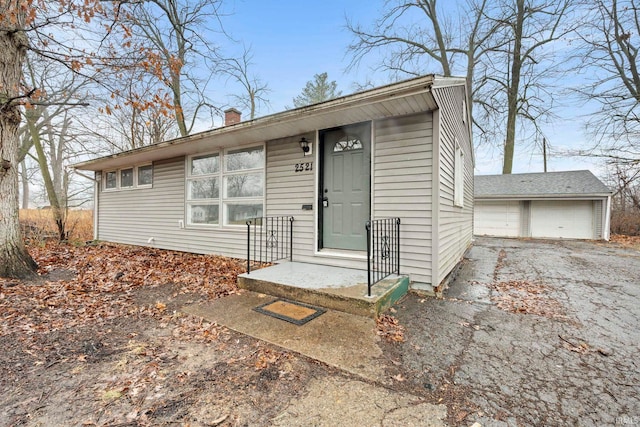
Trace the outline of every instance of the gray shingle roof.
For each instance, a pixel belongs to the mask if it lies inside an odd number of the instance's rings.
[[[588,170],[575,171],[497,175],[478,175],[474,177],[474,194],[476,198],[529,196],[536,197],[542,197],[604,195],[612,193],[603,183]]]

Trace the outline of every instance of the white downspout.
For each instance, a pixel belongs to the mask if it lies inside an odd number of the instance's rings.
[[[605,226],[603,230],[603,236],[604,240],[609,241],[610,239],[610,228],[611,206],[611,202],[612,196],[610,195],[608,196],[607,196],[605,212]]]
[[[82,173],[75,169],[73,169],[73,172],[78,175],[90,180],[94,182],[94,195],[93,218],[93,240],[98,240],[98,213],[100,186],[99,188],[101,173],[99,172],[93,172],[98,177],[91,177],[87,175]]]

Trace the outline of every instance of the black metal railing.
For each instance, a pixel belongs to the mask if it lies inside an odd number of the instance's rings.
[[[367,221],[365,226],[367,233],[367,260],[368,282],[368,296],[371,296],[371,289],[373,285],[392,274],[400,274],[400,218],[386,218],[375,220]]]
[[[294,218],[291,216],[270,216],[252,218],[246,221],[247,229],[247,273],[250,273],[252,263],[269,263],[288,258],[292,261],[293,247],[293,224]]]

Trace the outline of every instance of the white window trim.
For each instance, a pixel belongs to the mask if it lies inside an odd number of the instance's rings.
[[[155,168],[154,168],[152,163],[146,163],[137,165],[136,164],[134,178],[135,183],[135,187],[138,188],[144,189],[145,188],[152,188],[155,177]],[[139,176],[139,168],[143,167],[147,167],[145,166],[150,166],[152,167],[151,172],[152,170],[152,179],[150,184],[139,184],[138,180]]]
[[[253,143],[240,146],[230,147],[216,151],[197,153],[187,156],[187,160],[185,163],[186,172],[185,187],[185,201],[184,214],[186,218],[185,225],[189,228],[216,228],[243,229],[247,226],[244,224],[229,224],[226,206],[236,204],[255,204],[262,205],[263,217],[265,212],[266,182],[266,143]],[[263,174],[263,187],[262,196],[258,197],[238,197],[228,198],[225,194],[225,176],[249,174],[259,172]],[[241,170],[226,171],[227,163],[227,156],[230,151],[237,151],[256,147],[261,147],[264,153],[261,167]],[[203,199],[189,200],[189,181],[193,179],[204,178],[209,177],[219,177],[219,195],[217,199]],[[204,224],[192,223],[188,211],[189,204],[215,204],[219,206],[219,215],[217,224]],[[213,155],[219,155],[219,168],[218,173],[202,175],[191,175],[191,162],[194,157],[199,157]]]
[[[102,173],[102,179],[103,183],[102,187],[103,191],[107,192],[128,191],[139,189],[144,189],[153,188],[153,182],[155,178],[153,163],[144,163],[131,166],[121,167],[122,168],[104,170]],[[152,180],[151,184],[138,185],[138,169],[145,166],[152,166]],[[122,187],[121,182],[121,172],[128,169],[133,169],[133,186]],[[109,172],[114,172],[116,175],[116,187],[112,188],[107,188],[107,181],[106,177]]]
[[[133,167],[125,167],[118,170],[118,186],[120,190],[125,191],[129,191],[136,188],[136,180],[137,168],[132,166]],[[122,185],[122,172],[127,170],[131,170],[132,176],[131,185],[126,187]]]
[[[107,170],[103,171],[102,175],[103,187],[103,191],[108,192],[118,191],[119,189],[119,170],[115,169],[117,170]],[[107,188],[107,174],[112,172],[115,173],[116,179],[116,186],[112,188]]]
[[[188,228],[203,228],[220,227],[220,202],[222,189],[222,185],[221,181],[222,177],[221,173],[222,169],[222,153],[219,151],[211,151],[209,152],[199,153],[188,156],[185,166],[186,168],[184,213],[186,219],[185,223]],[[216,176],[219,180],[219,193],[217,198],[205,199],[190,199],[189,188],[189,182],[197,180],[211,178]],[[195,223],[191,222],[191,216],[189,213],[189,206],[193,205],[218,205],[218,219],[217,223],[213,224]],[[218,155],[218,171],[214,173],[194,175],[192,175],[191,164],[193,158],[213,156],[214,155]]]
[[[460,207],[464,207],[464,153],[456,138],[454,145],[454,186],[453,190],[454,196],[454,206]]]

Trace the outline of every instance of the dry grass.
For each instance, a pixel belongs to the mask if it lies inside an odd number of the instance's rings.
[[[621,211],[613,209],[611,216],[611,232],[616,234],[632,236],[640,236],[640,211]]]
[[[49,209],[29,209],[27,210],[20,210],[19,216],[25,237],[31,240],[38,241],[43,241],[48,239],[57,237],[57,228],[53,219],[52,211]],[[70,210],[68,214],[67,223],[67,229],[70,241],[88,241],[93,239],[93,212],[90,210]]]
[[[640,236],[630,236],[618,234],[611,234],[610,241],[621,245],[625,247],[635,249],[640,251]]]

